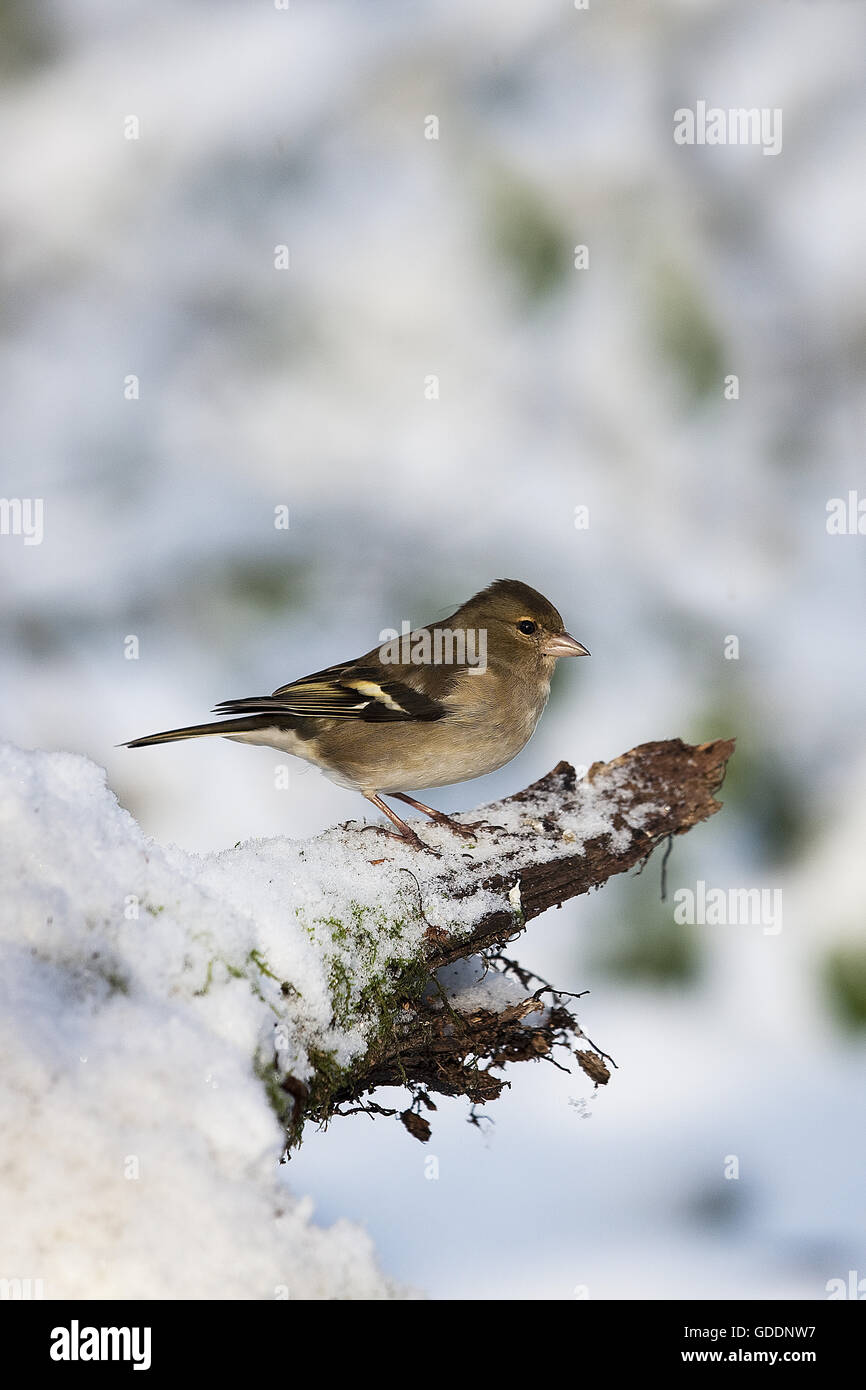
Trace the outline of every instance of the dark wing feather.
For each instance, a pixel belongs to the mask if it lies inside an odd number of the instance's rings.
[[[430,721],[440,719],[447,711],[439,698],[420,688],[417,669],[407,672],[405,667],[377,665],[332,667],[279,688],[270,696],[224,701],[214,711],[224,715],[273,715],[276,722],[281,718],[352,718],[367,722]]]

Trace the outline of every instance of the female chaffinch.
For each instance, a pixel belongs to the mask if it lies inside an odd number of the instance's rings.
[[[355,660],[330,667],[277,689],[272,695],[221,702],[213,712],[232,717],[135,739],[123,746],[134,747],[219,734],[235,741],[270,746],[315,764],[336,784],[360,792],[393,822],[401,837],[417,848],[425,848],[418,836],[381,798],[382,793],[405,802],[458,834],[471,835],[473,827],[463,825],[407,795],[411,790],[454,783],[488,774],[511,760],[527,743],[547,702],[554,665],[558,657],[588,655],[587,649],[566,632],[559,612],[540,593],[519,581],[503,579],[491,583],[447,618],[422,628],[384,635],[379,645]]]

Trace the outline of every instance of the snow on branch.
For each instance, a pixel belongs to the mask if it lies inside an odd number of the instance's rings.
[[[498,1074],[506,1063],[541,1058],[552,1061],[554,1047],[566,1048],[596,1085],[608,1082],[610,1059],[585,1037],[564,995],[501,953],[501,948],[523,932],[531,918],[643,862],[657,845],[685,832],[721,808],[715,797],[734,743],[720,740],[694,747],[672,740],[641,745],[611,762],[594,764],[582,780],[565,761],[523,792],[465,815],[466,823],[483,815],[476,841],[468,848],[450,846],[441,860],[384,849],[370,864],[409,875],[417,889],[417,910],[425,924],[421,963],[396,981],[367,1052],[348,1069],[335,1073],[326,1065],[319,1067],[311,1087],[286,1074],[279,1083],[294,1099],[287,1131],[298,1140],[305,1117],[325,1122],[333,1115],[365,1110],[391,1114],[369,1098],[379,1087],[404,1085],[413,1093],[412,1105],[399,1116],[410,1132],[424,1143],[431,1128],[421,1109],[436,1110],[430,1094],[464,1095],[478,1105],[498,1097],[505,1083]],[[438,848],[449,832],[435,831]],[[276,1054],[273,1069],[279,1075],[281,1058]]]

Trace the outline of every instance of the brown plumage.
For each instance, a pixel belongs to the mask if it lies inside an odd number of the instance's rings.
[[[465,603],[450,617],[385,642],[351,662],[338,664],[277,689],[272,695],[225,701],[214,712],[228,718],[135,739],[124,746],[133,747],[217,734],[239,741],[271,746],[319,766],[335,783],[361,792],[392,820],[406,841],[423,848],[413,830],[379,797],[382,792],[405,801],[462,834],[466,829],[407,795],[410,790],[453,783],[484,775],[511,760],[529,740],[547,700],[556,658],[589,653],[565,631],[559,612],[541,594],[517,580],[497,580]]]

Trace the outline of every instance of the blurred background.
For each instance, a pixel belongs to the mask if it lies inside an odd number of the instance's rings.
[[[675,844],[662,903],[658,864],[532,923],[519,959],[565,989],[589,991],[578,1016],[620,1068],[604,1093],[544,1065],[520,1066],[482,1129],[468,1126],[466,1104],[442,1100],[426,1150],[394,1122],[354,1117],[308,1138],[285,1172],[291,1190],[312,1195],[323,1223],[344,1215],[368,1227],[387,1273],[437,1297],[826,1297],[827,1280],[866,1277],[863,1096],[866,1013],[863,846],[864,534],[828,531],[828,502],[866,494],[863,456],[866,343],[863,8],[847,2],[605,4],[578,11],[568,0],[352,4],[234,0],[6,0],[0,12],[5,170],[2,190],[4,497],[44,499],[43,543],[2,536],[2,736],[26,747],[77,750],[105,766],[119,798],[153,837],[204,853],[256,836],[306,836],[370,809],[298,762],[278,790],[279,753],[214,740],[127,752],[121,740],[204,719],[217,700],[260,693],[372,646],[382,628],[441,616],[495,577],[519,577],[549,596],[593,658],[561,665],[543,724],[519,759],[490,778],[439,792],[437,806],[465,809],[523,787],[563,758],[585,766],[649,739],[737,737],[721,814]],[[783,110],[783,147],[676,145],[673,112],[696,104]],[[711,887],[782,890],[783,927],[677,925],[672,894],[701,880]]]

